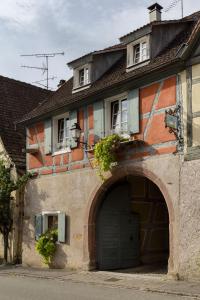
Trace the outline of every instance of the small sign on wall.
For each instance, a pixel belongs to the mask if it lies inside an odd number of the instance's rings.
[[[171,112],[166,112],[165,119],[165,126],[176,130],[178,129],[178,119],[176,115],[173,115],[169,113]]]

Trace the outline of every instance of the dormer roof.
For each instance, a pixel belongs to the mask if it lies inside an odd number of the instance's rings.
[[[83,61],[88,61],[88,62],[92,61],[94,55],[96,55],[108,53],[119,51],[123,51],[121,50],[126,49],[126,45],[122,44],[124,43],[120,43],[100,50],[91,52],[84,55],[71,61],[67,63],[68,67],[72,68],[76,66],[76,65],[80,65],[82,62]]]

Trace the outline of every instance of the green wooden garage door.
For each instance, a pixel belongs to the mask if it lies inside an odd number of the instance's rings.
[[[133,267],[139,265],[139,220],[138,215],[131,213],[130,206],[130,199],[128,185],[124,184],[114,188],[106,197],[100,209],[99,214],[97,220],[97,262],[99,270],[107,270],[125,268]]]

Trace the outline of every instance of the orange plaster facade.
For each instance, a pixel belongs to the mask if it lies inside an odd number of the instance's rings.
[[[135,159],[140,159],[149,156],[176,152],[176,138],[173,133],[169,133],[169,129],[165,127],[165,109],[174,108],[176,104],[176,76],[174,76],[142,88],[140,90],[140,132],[134,135],[134,139],[138,139],[143,141],[143,146],[135,149],[129,149],[127,154],[119,154],[120,160]],[[40,122],[29,128],[27,141],[28,145],[39,144],[39,152],[35,154],[27,154],[27,165],[29,170],[33,170],[42,175],[64,172],[89,167],[88,158],[91,159],[93,156],[89,153],[85,155],[82,143],[76,148],[71,150],[71,152],[57,155],[44,155],[44,123]],[[82,142],[86,140],[91,147],[94,143],[94,128],[93,105],[91,104],[84,109],[80,108],[78,111],[78,122],[82,130],[81,137]]]

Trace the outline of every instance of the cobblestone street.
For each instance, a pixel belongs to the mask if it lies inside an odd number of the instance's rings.
[[[77,299],[93,300],[122,299],[124,300],[129,299],[157,300],[162,299],[167,300],[200,299],[200,287],[199,282],[189,282],[170,280],[164,275],[145,275],[123,274],[111,272],[80,272],[61,270],[35,269],[18,267],[0,268],[0,300],[30,300],[35,299],[39,300],[48,297],[49,300],[58,299],[68,299],[72,300]]]

